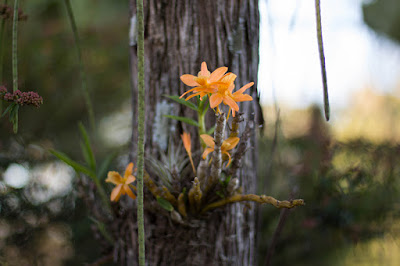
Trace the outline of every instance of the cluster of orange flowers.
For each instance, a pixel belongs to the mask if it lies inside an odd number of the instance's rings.
[[[191,92],[193,94],[186,98],[186,101],[196,96],[204,97],[205,95],[209,95],[210,103],[210,107],[213,108],[217,107],[217,111],[219,112],[219,105],[222,103],[229,106],[228,116],[232,110],[232,116],[235,117],[235,112],[239,111],[238,102],[250,101],[254,99],[249,95],[243,93],[249,88],[254,85],[254,82],[250,82],[235,92],[233,92],[235,86],[234,82],[237,76],[232,73],[226,73],[228,69],[227,67],[220,67],[211,73],[208,71],[206,62],[201,63],[201,70],[197,76],[186,74],[182,75],[180,78],[183,83],[189,86],[194,87],[180,96],[180,98]],[[226,167],[230,166],[231,158],[229,151],[235,148],[240,139],[237,137],[231,137],[223,141],[221,148],[221,153],[229,158]],[[204,160],[208,154],[214,151],[215,142],[213,138],[206,134],[201,134],[201,138],[207,146],[204,151],[202,157]],[[190,135],[185,132],[181,136],[186,150],[189,156],[194,172],[195,172],[191,156],[190,143]]]
[[[232,73],[227,73],[228,67],[221,67],[210,73],[207,68],[207,65],[204,61],[201,65],[201,70],[197,76],[186,74],[180,77],[183,83],[194,88],[189,90],[180,96],[180,98],[191,92],[192,94],[185,99],[188,100],[196,96],[200,96],[200,99],[208,94],[211,108],[217,108],[217,112],[221,113],[218,106],[222,103],[229,106],[228,117],[232,110],[232,116],[235,117],[235,112],[239,112],[238,102],[250,101],[254,99],[249,95],[243,93],[249,88],[255,84],[252,81],[233,93],[235,87],[234,82],[237,76]],[[133,163],[130,163],[127,167],[123,178],[118,172],[112,171],[109,172],[106,182],[112,183],[116,185],[111,194],[111,201],[118,201],[121,195],[127,195],[135,200],[136,196],[131,189],[136,190],[136,187],[131,184],[137,179],[132,175],[133,171]],[[236,147],[240,139],[237,137],[230,137],[222,142],[221,153],[228,159],[227,168],[231,162],[231,154],[228,152]],[[214,151],[215,142],[213,138],[206,134],[201,134],[200,136],[206,146],[201,158],[206,159],[207,155]],[[181,136],[185,150],[187,151],[194,173],[197,173],[192,158],[191,147],[191,141],[190,134],[184,132]]]
[[[222,103],[229,106],[229,110],[228,115],[232,109],[232,116],[235,117],[235,112],[239,111],[239,107],[236,102],[250,101],[254,99],[249,95],[243,93],[249,88],[254,85],[254,81],[245,85],[240,89],[235,92],[233,92],[235,86],[234,82],[237,76],[232,73],[226,73],[228,69],[227,67],[221,67],[212,72],[208,71],[206,62],[201,63],[201,70],[197,76],[186,74],[180,77],[183,83],[194,88],[189,90],[180,96],[180,98],[190,92],[194,93],[185,99],[187,100],[196,96],[204,97],[206,95],[210,95],[210,107],[213,108],[217,107],[219,112],[218,106]]]

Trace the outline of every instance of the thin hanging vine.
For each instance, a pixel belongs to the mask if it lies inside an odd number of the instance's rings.
[[[323,43],[322,33],[321,16],[320,4],[320,0],[315,0],[316,18],[317,35],[319,52],[321,71],[323,86],[324,107],[325,117],[328,122],[330,118],[330,109],[328,92],[327,79],[324,50]]]

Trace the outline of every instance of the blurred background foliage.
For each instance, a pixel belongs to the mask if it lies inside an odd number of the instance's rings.
[[[399,185],[400,129],[396,122],[400,119],[400,99],[394,95],[380,95],[366,88],[353,97],[354,101],[333,128],[323,121],[318,106],[302,110],[282,108],[279,114],[276,107],[264,106],[266,121],[259,147],[260,193],[282,198],[303,197],[308,205],[291,211],[276,244],[272,265],[395,265],[400,260]],[[21,90],[35,90],[45,99],[40,109],[22,108],[20,112],[20,126],[18,135],[12,134],[12,127],[6,119],[2,119],[0,125],[0,262],[9,265],[77,265],[94,262],[103,256],[92,232],[93,224],[80,197],[83,192],[76,189],[79,179],[71,168],[59,162],[46,151],[51,147],[66,153],[75,159],[83,161],[79,145],[78,121],[88,122],[74,40],[63,1],[55,0],[21,1],[21,6],[29,20],[20,23],[19,40],[19,78]],[[118,149],[121,155],[114,161],[112,169],[123,169],[127,161],[126,153],[130,132],[130,98],[128,40],[129,17],[128,12],[128,1],[88,1],[72,1],[82,43],[83,55],[88,84],[96,115],[96,128],[90,132],[96,157],[99,161]],[[362,5],[365,22],[374,30],[400,42],[400,21],[397,15],[400,8],[397,0],[378,0]],[[269,206],[259,208],[259,263],[263,263],[279,218],[279,211]],[[3,79],[0,83],[11,89],[11,23],[7,21],[5,38],[1,43],[5,51]]]

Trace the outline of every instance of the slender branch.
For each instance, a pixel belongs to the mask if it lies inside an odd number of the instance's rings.
[[[257,202],[261,204],[270,204],[276,207],[277,208],[292,208],[297,206],[301,206],[305,205],[304,200],[302,199],[297,199],[289,201],[285,200],[284,201],[280,201],[270,196],[262,195],[258,195],[250,194],[246,195],[240,194],[238,194],[221,200],[210,204],[205,207],[202,211],[203,213],[209,210],[216,208],[221,207],[228,204],[233,203],[245,201],[252,201]]]
[[[138,229],[139,251],[139,266],[145,266],[145,250],[144,227],[143,195],[144,150],[145,117],[145,99],[144,76],[144,23],[143,0],[136,0],[137,10],[138,44],[137,48],[138,60],[138,126],[138,161],[137,163],[138,167],[137,190],[138,194],[137,201],[138,209],[137,207]]]
[[[14,92],[19,89],[18,88],[18,62],[17,51],[17,47],[18,19],[18,0],[15,0],[14,7],[13,23],[12,42],[12,61],[13,81],[13,92]]]
[[[232,119],[231,128],[230,134],[229,137],[237,137],[239,133],[239,126],[242,121],[244,121],[243,116],[242,118],[243,113],[237,113],[235,117]]]
[[[254,122],[253,121],[249,121],[246,125],[245,131],[242,134],[239,145],[236,151],[233,156],[232,163],[229,169],[228,170],[228,175],[231,176],[236,176],[237,172],[241,165],[241,160],[247,149],[247,144],[254,126]]]
[[[325,117],[328,122],[330,118],[330,110],[328,93],[327,78],[324,51],[322,34],[321,15],[320,4],[320,0],[315,0],[316,18],[317,35],[319,52],[321,69],[322,79],[323,85],[324,105]]]
[[[89,91],[87,87],[87,78],[83,63],[81,48],[80,41],[76,24],[70,0],[64,0],[67,9],[68,17],[69,18],[74,37],[75,43],[77,50],[79,65],[81,80],[81,84],[88,112],[90,122],[92,130],[96,129],[95,128],[95,119],[94,112],[92,104],[90,97]]]
[[[219,180],[221,173],[222,162],[221,149],[222,144],[224,140],[225,126],[226,120],[225,116],[222,112],[217,118],[215,130],[214,135],[214,142],[215,140],[214,150],[212,154],[213,155],[212,159],[212,163],[210,176],[210,180],[208,183],[209,187],[212,187]]]

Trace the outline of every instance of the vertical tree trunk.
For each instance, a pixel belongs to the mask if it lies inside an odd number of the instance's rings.
[[[180,95],[188,89],[178,78],[183,74],[195,74],[199,71],[201,62],[206,61],[210,71],[222,66],[229,66],[229,71],[237,74],[236,86],[242,86],[252,81],[257,84],[246,92],[254,97],[254,101],[242,103],[240,109],[247,122],[241,124],[242,128],[248,122],[253,125],[253,131],[249,140],[249,149],[242,161],[243,166],[238,174],[239,179],[245,193],[255,193],[257,152],[255,127],[262,119],[256,90],[257,86],[259,29],[258,0],[237,0],[223,1],[205,0],[201,1],[189,0],[145,0],[145,45],[146,131],[145,144],[146,156],[159,157],[159,151],[166,150],[169,137],[178,141],[180,132],[184,129],[192,132],[192,139],[198,138],[197,133],[191,128],[171,120],[165,120],[162,115],[171,114],[196,117],[194,112],[170,102],[163,95]],[[189,227],[172,222],[168,217],[146,210],[145,228],[146,232],[146,257],[148,265],[255,265],[255,227],[254,206],[249,208],[242,204],[234,204],[223,209],[212,211],[207,217],[190,221]],[[136,224],[131,221],[128,229],[130,233],[125,232],[125,241],[123,254],[120,258],[122,264],[133,265],[137,264]],[[136,67],[136,46],[132,45],[131,56],[134,118],[133,123],[132,158],[136,151],[137,134],[136,129],[137,100]],[[145,194],[146,208],[151,209],[152,194]],[[135,0],[131,0],[131,14],[135,15]],[[212,124],[216,120],[210,116],[207,123]],[[198,145],[192,151],[200,150]]]

